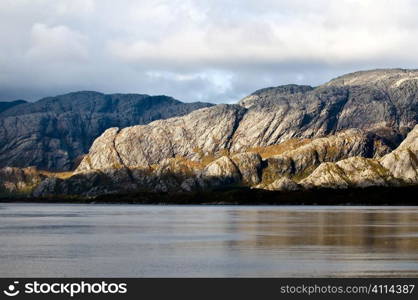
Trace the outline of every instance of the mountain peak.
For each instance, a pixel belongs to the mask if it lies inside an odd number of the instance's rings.
[[[313,90],[313,87],[307,85],[287,84],[288,85],[283,85],[275,87],[271,87],[260,89],[245,97],[238,102],[238,104],[246,108],[248,108],[252,106],[259,101],[264,99],[275,98],[282,96],[287,96],[299,93],[305,93]]]
[[[418,69],[404,69],[396,68],[394,69],[377,69],[364,71],[360,71],[347,74],[338,77],[323,85],[326,86],[350,86],[373,85],[382,85],[387,88],[391,87],[396,88],[400,87],[404,83],[413,80],[418,80]]]
[[[10,101],[0,102],[0,113],[13,107],[18,105],[27,103],[27,101],[19,99],[19,100]]]

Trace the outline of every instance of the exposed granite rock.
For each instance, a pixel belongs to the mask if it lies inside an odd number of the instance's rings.
[[[418,184],[418,162],[417,158],[418,154],[418,124],[397,149],[379,159],[368,159],[360,157],[354,157],[342,160],[336,163],[326,163],[322,164],[311,174],[305,179],[300,182],[306,187],[329,187],[340,188],[355,187],[378,186],[382,185],[387,186],[405,184]]]
[[[250,186],[258,184],[261,180],[262,161],[261,156],[257,153],[251,153],[247,152],[247,153],[236,154],[231,157],[231,159],[238,168],[241,175],[243,183]]]
[[[117,126],[122,127],[140,124],[145,124],[155,120],[184,115],[196,109],[211,106],[207,103],[183,103],[172,98],[164,96],[153,96],[134,94],[114,94],[108,95],[95,92],[77,92],[60,96],[45,98],[33,103],[20,103],[0,113],[0,166],[13,166],[17,167],[36,166],[41,169],[54,170],[70,170],[78,164],[81,156],[87,153],[93,141],[108,128]]]
[[[251,94],[251,105],[248,105],[248,99],[244,98],[240,103],[250,109],[243,119],[235,135],[239,141],[234,142],[232,151],[244,148],[249,145],[260,146],[275,144],[293,137],[314,137],[331,134],[347,128],[356,128],[375,133],[388,141],[394,149],[418,121],[418,103],[417,99],[418,83],[418,70],[410,70],[394,69],[392,70],[378,70],[359,72],[342,76],[312,90],[301,85],[299,92],[291,93],[282,93],[283,87],[271,88],[257,91],[255,97]]]
[[[282,177],[282,178],[276,180],[270,184],[264,187],[264,189],[274,191],[293,191],[300,190],[302,187],[294,181],[286,177]]]
[[[387,169],[397,178],[401,178],[405,181],[411,183],[418,182],[418,124],[414,130],[409,133],[407,137],[396,150],[390,153],[385,156],[380,160],[380,164]]]
[[[295,177],[299,180],[308,175],[320,164],[324,162],[335,162],[345,158],[356,156],[371,157],[377,156],[390,151],[388,147],[379,142],[374,135],[366,134],[362,131],[357,129],[350,129],[337,134],[322,138],[314,139],[310,142],[297,148],[269,158],[267,160],[267,167],[263,172],[263,181],[267,183],[271,182],[282,176],[291,177]]]
[[[379,186],[384,186],[391,185],[396,183],[395,179],[388,170],[382,167],[377,160],[358,157],[347,158],[336,163],[326,163],[322,164],[310,175],[305,179],[300,182],[305,188],[316,187],[341,188],[356,187]]]
[[[240,182],[242,178],[240,172],[238,168],[233,161],[233,160],[226,156],[222,156],[222,157],[214,161],[205,167],[202,173],[202,178],[205,183],[203,186],[212,186],[225,185],[232,184]]]
[[[280,97],[284,97],[295,94],[303,94],[312,90],[313,90],[313,87],[304,85],[288,84],[290,85],[285,85],[277,87],[264,88],[256,91],[250,95],[240,100],[238,104],[246,108],[249,108],[254,105],[265,100],[276,99]]]
[[[76,171],[78,172],[92,170],[112,168],[117,163],[129,168],[142,168],[161,163],[165,159],[179,156],[193,160],[197,160],[202,156],[228,149],[236,127],[246,110],[239,105],[218,105],[213,107],[197,110],[185,116],[152,122],[148,125],[128,127],[120,130],[116,128],[109,129],[94,142],[89,153],[83,160]]]
[[[231,154],[245,152],[254,147],[264,147],[277,144],[293,138],[315,138],[337,133],[352,128],[361,129],[373,138],[375,145],[370,145],[362,150],[370,152],[355,154],[368,157],[380,156],[397,147],[401,141],[418,121],[418,102],[416,96],[418,87],[412,74],[418,75],[418,71],[391,70],[367,71],[376,79],[370,83],[366,80],[352,81],[349,85],[347,80],[339,79],[314,89],[309,87],[292,85],[266,89],[258,91],[249,98],[242,99],[241,105],[221,105],[197,111],[183,117],[157,121],[147,125],[130,127],[119,130],[112,129],[113,135],[107,133],[98,138],[98,144],[106,144],[107,148],[115,147],[113,157],[107,158],[108,152],[103,155],[95,145],[77,171],[82,171],[107,168],[120,161],[122,165],[130,168],[147,167],[153,164],[159,164],[163,159],[180,156],[195,160],[205,155],[212,155],[225,150]],[[348,156],[342,153],[331,162]],[[398,84],[392,83],[394,75],[397,79]],[[404,85],[413,85],[406,89]],[[355,75],[347,75],[348,79]]]

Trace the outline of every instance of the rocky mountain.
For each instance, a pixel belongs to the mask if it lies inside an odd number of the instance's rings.
[[[358,181],[365,180],[374,180],[373,173],[369,169],[377,172],[378,177],[371,185],[379,184],[396,185],[414,183],[418,183],[418,177],[406,182],[402,176],[396,174],[390,168],[386,169],[383,165],[386,160],[393,155],[397,156],[400,151],[407,151],[412,158],[418,156],[418,150],[412,147],[406,146],[418,132],[418,125],[408,136],[398,149],[381,157],[379,155],[386,152],[388,148],[384,145],[374,136],[357,129],[351,129],[326,137],[305,140],[299,143],[293,141],[283,144],[274,151],[261,152],[257,149],[236,154],[222,154],[208,158],[203,157],[197,160],[190,160],[184,157],[175,157],[162,160],[159,164],[145,166],[126,166],[120,161],[107,168],[86,170],[81,166],[74,175],[67,179],[62,179],[54,177],[45,179],[34,191],[35,196],[65,195],[72,194],[88,196],[94,196],[104,194],[136,191],[140,190],[158,192],[186,192],[211,189],[222,186],[246,186],[260,189],[273,190],[298,190],[306,188],[325,187],[344,188],[358,186],[369,186],[363,183],[356,185],[354,178],[349,182],[345,180],[348,175],[342,175],[339,165],[348,162],[356,162],[358,170],[351,176],[359,176]],[[413,159],[406,160],[403,168],[416,170],[417,166]],[[112,161],[117,150],[110,148],[105,157]],[[386,174],[388,180],[380,182],[381,174]],[[95,141],[93,147],[99,147]],[[336,174],[341,176],[336,180]]]
[[[26,167],[31,166],[48,170],[70,170],[77,165],[83,154],[87,153],[94,139],[108,128],[116,126],[123,127],[139,124],[145,124],[158,119],[184,115],[199,108],[211,106],[207,103],[183,103],[168,96],[153,96],[134,94],[112,94],[108,95],[96,92],[77,92],[60,96],[45,98],[33,103],[22,103],[21,101],[1,103],[0,110],[0,166]]]
[[[260,90],[241,100],[240,104],[249,109],[235,134],[242,139],[233,149],[237,149],[248,144],[264,145],[275,144],[294,137],[312,137],[331,134],[347,128],[356,128],[372,132],[384,138],[393,148],[397,146],[418,121],[418,70],[413,70],[391,69],[393,70],[377,70],[362,72],[358,72],[340,77],[316,88],[294,85]]]
[[[218,187],[244,186],[253,188],[271,190],[294,190],[327,187],[343,188],[376,185],[393,186],[417,184],[418,148],[416,143],[418,131],[418,70],[376,70],[345,75],[316,88],[305,86],[289,85],[259,90],[234,105],[219,105],[196,110],[186,115],[129,127],[111,127],[96,139],[76,170],[70,177],[48,176],[33,191],[34,196],[63,195],[71,194],[87,196],[140,190],[157,192],[206,190]]]
[[[390,70],[370,71],[371,74],[381,74],[381,81],[357,80],[352,86],[341,78],[314,89],[304,86],[287,86],[260,90],[240,101],[240,105],[219,105],[193,112],[186,116],[157,121],[144,126],[134,126],[121,129],[111,128],[95,141],[89,153],[79,166],[78,171],[83,171],[112,168],[116,166],[122,166],[130,168],[140,168],[160,163],[164,159],[180,156],[192,160],[198,160],[203,156],[216,155],[223,152],[236,153],[244,152],[255,147],[264,147],[279,144],[291,139],[314,138],[332,135],[344,130],[353,128],[362,130],[385,147],[387,152],[395,148],[418,121],[418,81],[412,76],[418,76],[418,71]],[[382,155],[386,153],[366,153],[365,156]],[[369,72],[363,72],[358,76],[364,76]],[[347,78],[357,77],[351,73]]]
[[[335,163],[326,163],[322,164],[311,174],[300,183],[307,188],[317,186],[335,188],[381,186],[412,184],[418,184],[418,124],[413,131],[411,131],[407,137],[396,150],[378,159],[370,159],[362,157],[353,157],[339,161]]]

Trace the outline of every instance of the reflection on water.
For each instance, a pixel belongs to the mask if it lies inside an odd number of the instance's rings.
[[[282,207],[202,206],[79,205],[36,204],[0,204],[0,276],[48,276],[159,277],[282,276],[418,276],[418,207],[314,207],[292,206]]]

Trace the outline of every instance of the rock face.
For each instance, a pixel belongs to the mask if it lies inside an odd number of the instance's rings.
[[[261,182],[263,163],[261,156],[257,153],[250,153],[246,152],[248,153],[243,153],[232,156],[231,158],[234,163],[237,167],[240,173],[242,182],[247,185],[255,185]]]
[[[202,156],[212,154],[229,148],[237,125],[242,118],[246,110],[239,105],[219,105],[195,111],[186,116],[156,121],[147,125],[130,127],[122,129],[116,128],[109,129],[96,139],[91,148],[89,154],[85,157],[76,172],[111,168],[117,165],[132,168],[142,168],[159,163],[165,159],[180,156],[193,160],[197,160]]]
[[[290,96],[296,94],[304,94],[308,92],[313,90],[312,86],[289,84],[291,85],[285,85],[277,87],[273,87],[261,89],[256,91],[250,95],[240,100],[238,104],[246,108],[250,108],[252,106],[256,104],[264,101],[268,101],[271,99],[277,99],[282,97]]]
[[[46,98],[33,103],[23,103],[17,100],[12,108],[10,103],[0,103],[0,166],[13,166],[17,167],[36,166],[41,169],[54,170],[69,170],[78,164],[81,155],[87,153],[94,139],[101,134],[108,128],[116,126],[124,127],[139,124],[145,124],[155,120],[183,115],[200,108],[212,106],[206,103],[183,103],[172,98],[164,96],[153,96],[133,94],[115,94],[107,95],[95,92],[77,92],[60,96]]]
[[[238,168],[232,160],[228,156],[224,156],[207,165],[202,172],[202,176],[206,182],[207,180],[209,187],[210,185],[214,186],[225,185],[237,183],[241,181],[241,176],[240,172]]]
[[[361,157],[354,157],[342,160],[335,163],[326,163],[322,164],[311,174],[300,183],[306,187],[320,187],[343,188],[352,187],[383,186],[409,184],[418,184],[418,124],[397,149],[379,159],[369,159]]]
[[[295,149],[267,158],[267,167],[263,173],[263,182],[268,183],[274,181],[276,178],[284,176],[289,177],[295,177],[299,180],[305,177],[319,165],[324,162],[336,162],[342,159],[356,156],[369,157],[377,157],[390,151],[388,147],[380,143],[381,140],[376,139],[375,135],[366,134],[362,131],[357,129],[350,129],[337,134],[322,138],[318,138]]]
[[[388,154],[381,159],[380,162],[381,165],[392,173],[394,177],[398,178],[402,178],[405,182],[418,182],[418,124],[413,131],[409,133],[407,137],[396,150]]]
[[[264,187],[264,189],[274,191],[295,191],[300,189],[301,187],[294,181],[286,177],[282,177],[282,178],[276,180],[272,183]]]

